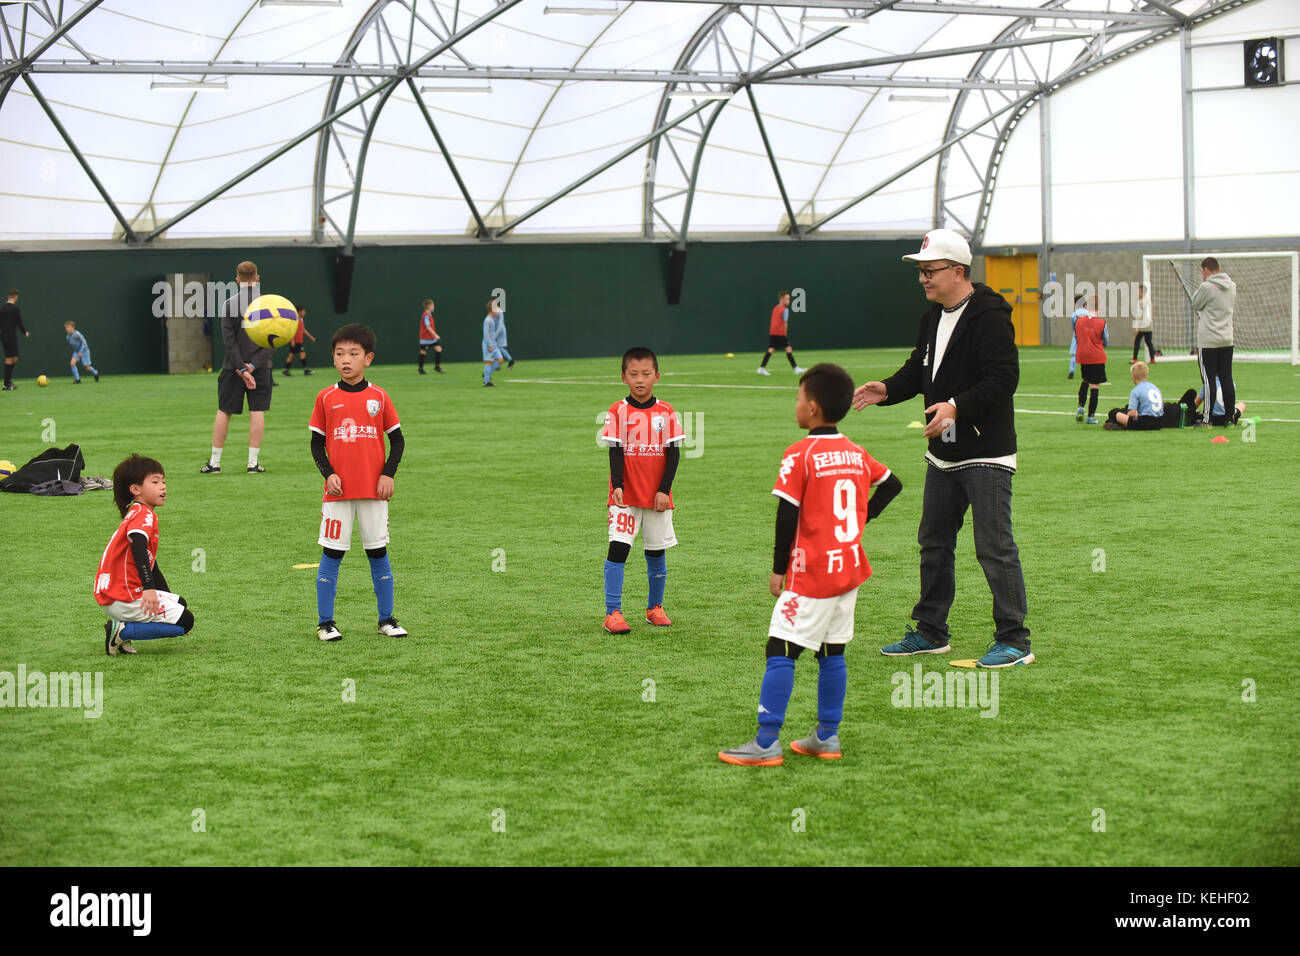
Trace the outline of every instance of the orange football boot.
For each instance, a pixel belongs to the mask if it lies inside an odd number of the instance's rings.
[[[646,621],[650,624],[656,626],[668,626],[672,623],[664,611],[662,605],[658,605],[646,611]]]
[[[603,624],[603,628],[608,632],[612,634],[623,634],[630,633],[631,629],[622,614],[620,610],[616,610],[611,613],[606,615]]]

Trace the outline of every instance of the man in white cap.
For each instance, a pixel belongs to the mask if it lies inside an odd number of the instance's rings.
[[[916,627],[908,626],[902,639],[882,649],[886,656],[947,653],[951,648],[947,619],[955,594],[955,544],[968,507],[972,511],[975,549],[993,596],[994,641],[975,666],[995,669],[1032,663],[1023,575],[1011,527],[1012,478],[1016,464],[1013,398],[1019,375],[1010,304],[993,290],[970,280],[971,251],[965,239],[952,230],[937,229],[927,233],[918,252],[902,258],[917,264],[917,275],[931,307],[922,318],[915,348],[901,368],[884,382],[868,382],[855,391],[854,408],[896,404],[922,394],[924,402],[927,471],[918,541],[921,551],[921,594],[912,614]]]

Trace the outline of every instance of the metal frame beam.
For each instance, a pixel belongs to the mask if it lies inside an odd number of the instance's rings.
[[[1169,18],[1163,14],[1125,11],[1070,10],[1063,13],[1037,7],[985,6],[940,2],[917,2],[913,0],[901,0],[895,3],[881,5],[901,13],[937,13],[1039,19],[1061,19],[1098,20],[1159,23]],[[756,6],[817,9],[826,10],[867,11],[868,17],[880,11],[868,9],[871,5],[863,0],[761,0]],[[662,3],[697,3],[714,4],[719,0],[655,0]]]
[[[412,78],[407,76],[407,84],[443,156],[456,183],[464,198],[477,225],[479,236],[486,235],[486,226],[481,216],[437,127]]]
[[[746,85],[745,90],[749,99],[757,128],[765,151],[769,160],[783,204],[785,208],[789,224],[788,233],[794,235],[799,234],[799,227],[773,151],[755,98],[752,85]]]

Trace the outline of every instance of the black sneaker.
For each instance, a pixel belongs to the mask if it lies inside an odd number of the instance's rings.
[[[73,385],[74,384],[75,385],[83,383],[81,379],[74,379]]]
[[[485,388],[486,387],[494,387],[494,383],[490,381],[488,381],[484,383]]]
[[[202,474],[220,473],[221,469],[219,465],[213,465],[209,460],[200,470],[201,475]]]
[[[438,366],[436,367],[435,368],[435,372],[439,374],[445,374],[445,370],[439,366]]]
[[[94,372],[96,373],[93,373],[95,382],[98,383],[100,379],[100,376],[98,372]]]
[[[512,359],[508,361],[507,369],[513,369],[513,368],[515,364],[515,360]]]
[[[289,368],[284,368],[281,373],[285,376],[290,376],[291,372]]]
[[[315,373],[309,368],[303,368],[303,376],[309,376]]]
[[[257,465],[248,466],[247,471],[249,473],[264,473],[268,470],[258,463]]]
[[[317,636],[320,641],[329,642],[337,641],[342,639],[341,633],[332,619],[318,624]]]
[[[423,368],[419,368],[418,370],[418,374],[422,375],[426,375],[427,373],[425,369]]]
[[[17,386],[11,383],[3,385],[3,390],[16,390]]]

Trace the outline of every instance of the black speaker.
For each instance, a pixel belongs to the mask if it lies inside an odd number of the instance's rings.
[[[355,256],[341,252],[336,255],[334,266],[334,313],[339,314],[346,314],[349,308],[350,292],[352,283],[355,260]]]
[[[676,305],[680,303],[687,254],[687,250],[674,247],[670,250],[668,276],[667,301],[669,305]]]
[[[1281,86],[1283,74],[1282,47],[1277,37],[1271,38],[1260,38],[1244,41],[1244,65],[1245,87]]]

